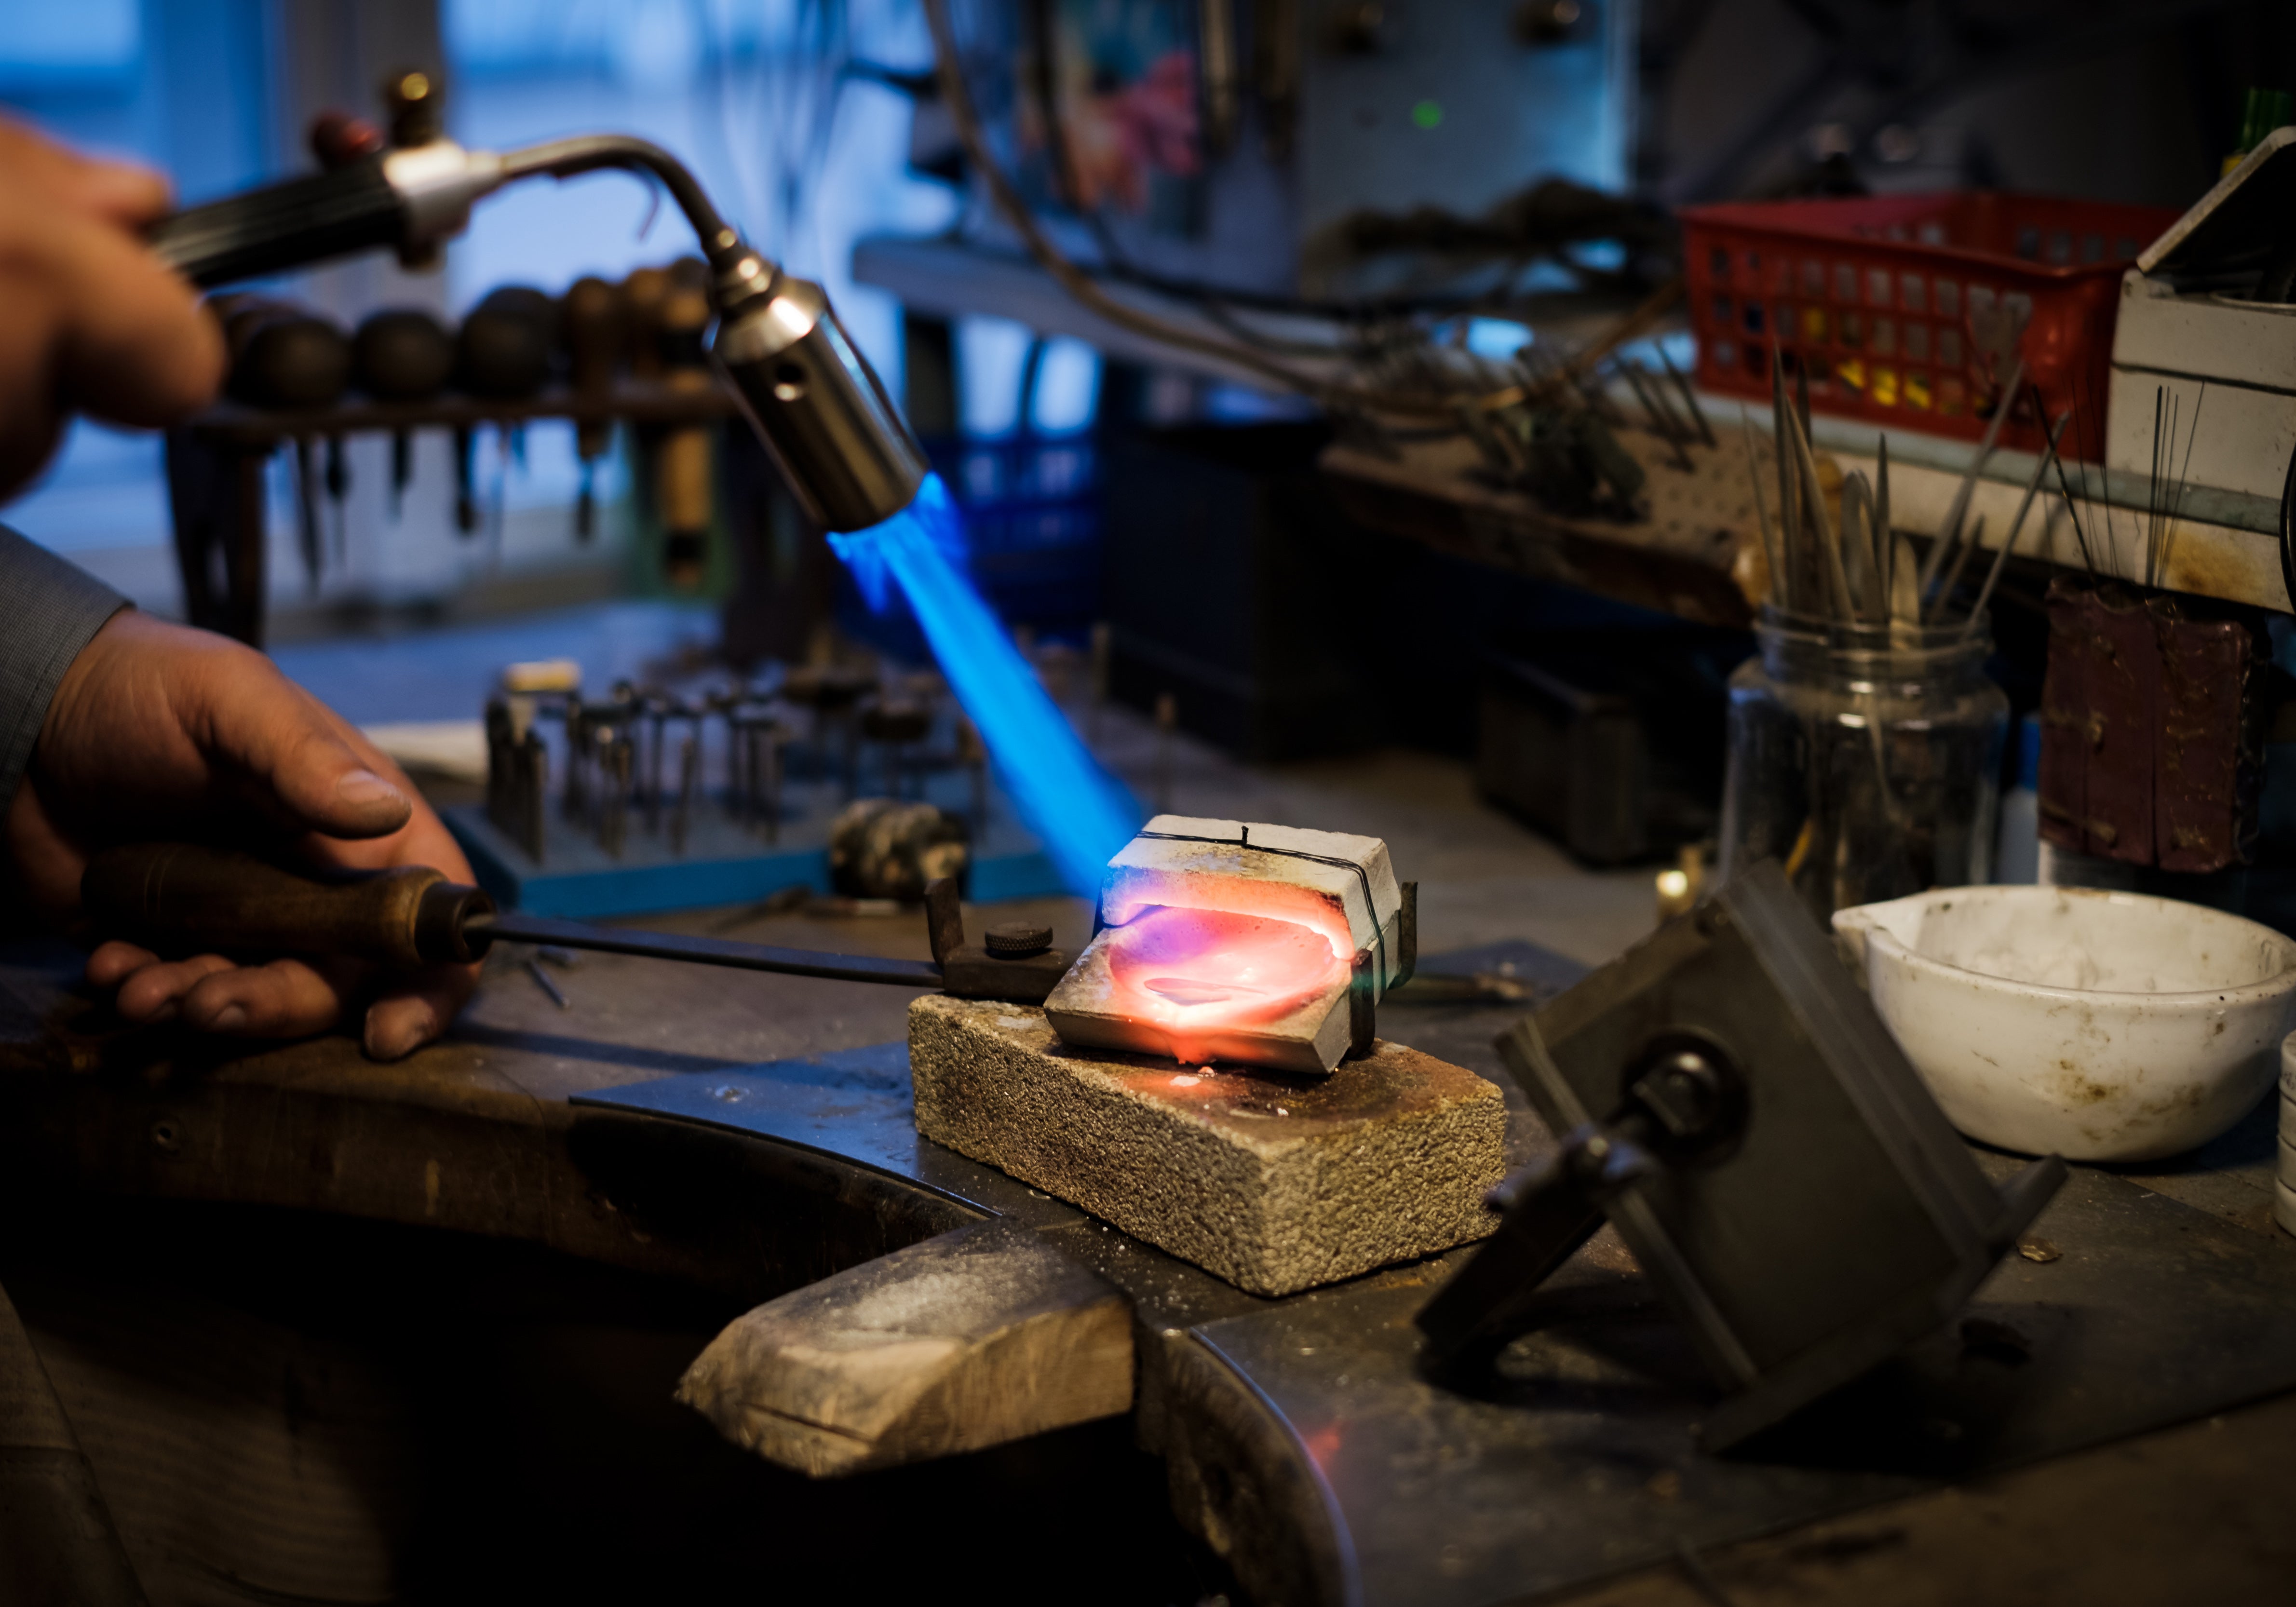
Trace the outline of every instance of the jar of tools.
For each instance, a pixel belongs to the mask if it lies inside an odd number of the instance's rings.
[[[1838,908],[1893,898],[1936,886],[1982,883],[1990,879],[2002,754],[2009,719],[2008,700],[1981,669],[1992,643],[1986,616],[1946,626],[1848,626],[1765,610],[1757,628],[1759,651],[1731,676],[1719,872],[1723,881],[1765,858],[1775,857],[1821,924]]]

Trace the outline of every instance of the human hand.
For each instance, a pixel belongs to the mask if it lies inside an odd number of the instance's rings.
[[[139,232],[168,208],[167,181],[144,168],[79,156],[15,122],[0,118],[0,304],[8,309],[0,322],[0,500],[27,484],[53,452],[66,416],[78,410],[118,423],[145,427],[165,425],[211,398],[221,379],[225,362],[221,332],[191,286],[143,246]]]
[[[283,676],[263,654],[225,638],[123,610],[101,629],[70,667],[48,710],[24,781],[0,826],[0,866],[31,909],[66,931],[80,922],[79,881],[90,854],[113,844],[153,840],[209,840],[319,868],[428,865],[457,882],[475,880],[459,848],[403,775],[349,725]],[[138,1023],[177,1020],[204,1031],[289,1037],[325,1030],[366,997],[363,1039],[371,1056],[396,1060],[438,1036],[475,987],[477,966],[452,966],[385,977],[358,961],[289,958],[246,966],[213,954],[169,962],[127,942],[106,941],[90,955],[88,980],[117,990],[119,1013]]]

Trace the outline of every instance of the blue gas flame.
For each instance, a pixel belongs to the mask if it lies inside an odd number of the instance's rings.
[[[939,474],[930,474],[909,508],[874,528],[828,537],[873,611],[884,611],[898,583],[956,699],[980,734],[1005,791],[1046,849],[1064,885],[1082,898],[1096,895],[1107,862],[1136,831],[1145,814],[1124,784],[1106,771],[1086,748],[964,572],[965,543],[961,512]]]

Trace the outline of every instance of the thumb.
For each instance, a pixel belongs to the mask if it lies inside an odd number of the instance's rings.
[[[297,824],[322,834],[342,839],[368,839],[390,835],[407,824],[414,803],[400,788],[373,769],[331,712],[259,659],[268,686],[266,697],[218,699],[215,708],[217,748],[237,755],[250,775]]]

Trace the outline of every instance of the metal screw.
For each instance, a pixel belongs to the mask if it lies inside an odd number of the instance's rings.
[[[991,955],[1001,958],[1027,958],[1044,952],[1051,947],[1054,933],[1050,927],[1015,922],[989,927],[984,935],[984,946]]]

